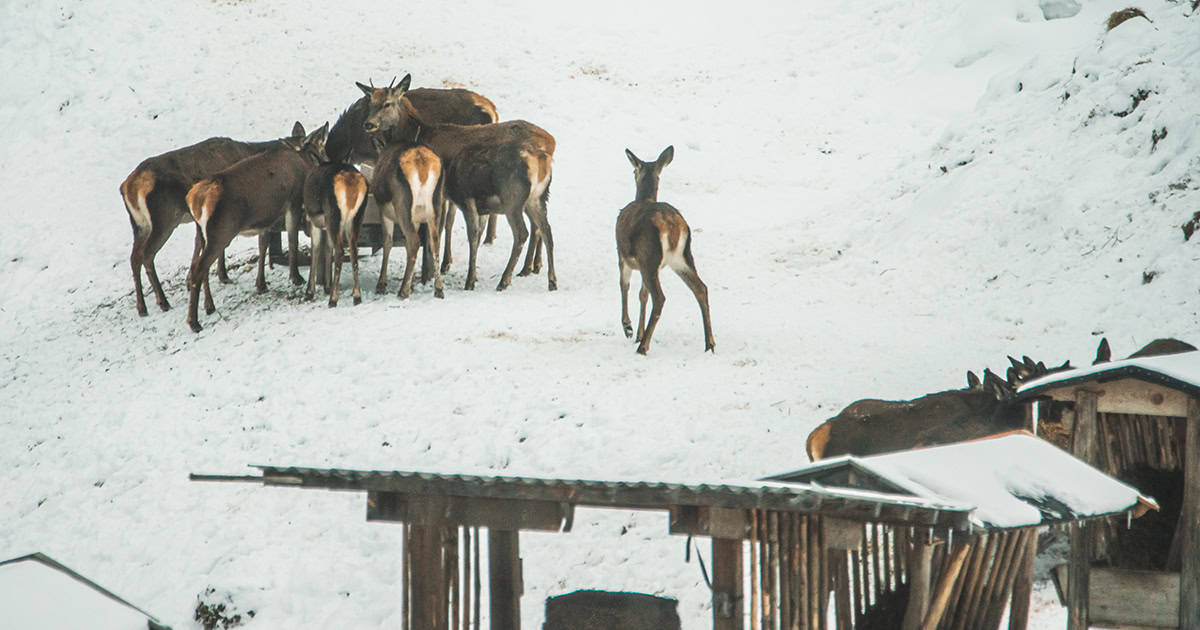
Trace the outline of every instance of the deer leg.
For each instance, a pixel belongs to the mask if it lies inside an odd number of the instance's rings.
[[[310,271],[305,296],[305,301],[313,301],[315,297],[315,288],[317,272],[319,268],[317,254],[320,250],[320,247],[323,236],[323,230],[316,227],[310,219],[309,224],[309,230],[311,238],[312,261],[310,265]]]
[[[530,236],[529,245],[522,269],[518,275],[522,277],[540,272],[540,256],[535,260],[535,252],[540,252],[540,248],[541,238],[534,226],[530,224]],[[535,269],[535,262],[536,262],[537,269]]]
[[[444,252],[442,257],[440,273],[448,273],[452,261],[451,246],[452,228],[454,221],[454,211],[453,204],[448,199],[443,202],[442,215],[445,217],[444,222]]]
[[[285,212],[285,224],[288,235],[288,253],[289,273],[292,284],[298,286],[303,284],[304,280],[298,270],[298,258],[299,240],[298,236],[299,226],[299,219],[297,215],[297,209],[288,206]]]
[[[217,273],[220,284],[230,284],[233,282],[228,275],[227,270],[224,250],[221,255],[217,260]]]
[[[392,246],[394,222],[389,217],[392,208],[391,204],[380,205],[381,215],[381,228],[383,239],[383,253],[381,269],[376,288],[376,293],[381,294],[386,293],[388,260]]]
[[[628,293],[630,285],[630,280],[632,272],[632,267],[626,264],[623,260],[619,260],[620,276],[621,302],[621,320],[623,329],[627,338],[633,338],[633,330],[628,312]]]
[[[439,299],[444,298],[444,286],[439,264],[439,260],[440,232],[436,222],[429,225],[428,231],[429,237],[429,247],[432,252],[433,259],[434,287],[434,296]]]
[[[476,270],[477,254],[480,238],[480,218],[477,212],[475,200],[468,200],[462,209],[464,221],[466,225],[468,234],[469,255],[468,272],[465,288],[467,290],[474,290],[476,279]]]
[[[198,312],[199,292],[202,284],[207,287],[207,282],[210,268],[215,258],[213,249],[204,248],[195,255],[188,276],[189,300],[187,318],[187,322],[193,332],[200,332],[202,328],[198,321]],[[207,312],[211,314],[212,310]]]
[[[433,254],[430,250],[430,239],[428,239],[428,226],[418,226],[416,228],[420,234],[419,239],[421,246],[421,284],[428,282],[433,276]]]
[[[548,219],[547,208],[547,200],[549,193],[548,187],[541,196],[533,203],[528,205],[526,210],[530,217],[535,239],[545,243],[548,272],[548,290],[553,291],[557,289],[557,284],[553,251],[554,246],[552,232]],[[535,267],[540,267],[536,260],[537,254],[535,252]]]
[[[509,261],[505,269],[496,291],[502,291],[510,285],[512,277],[512,273],[519,258],[528,234],[524,219],[521,214],[520,210],[506,212],[506,216],[513,234],[513,243]]]
[[[644,293],[648,287],[652,302],[652,307],[649,320],[640,341],[637,353],[645,355],[647,351],[655,328],[661,315],[665,300],[665,296],[661,289],[658,276],[658,267],[654,266],[650,271],[643,269],[642,274]],[[643,314],[645,309],[645,299],[643,296],[642,305]]]
[[[358,237],[361,219],[360,216],[356,216],[351,226],[351,231],[349,241],[350,256],[353,274],[353,289],[352,296],[354,305],[358,305],[362,303],[362,298],[359,284]],[[362,213],[362,207],[358,212]]]
[[[639,321],[636,333],[635,342],[640,344],[644,335],[646,316],[646,307],[649,296],[649,290],[645,278],[645,272],[642,272],[642,284],[639,293],[640,306],[639,317]]]
[[[340,225],[332,237],[332,245],[333,267],[331,291],[328,304],[329,307],[336,307],[339,298],[340,276],[343,260],[343,233]]]
[[[497,233],[497,228],[498,220],[496,215],[493,214],[488,217],[486,232],[483,243],[489,245],[495,241]]]
[[[256,282],[256,292],[263,295],[267,290],[267,285],[265,277],[265,263],[269,255],[268,251],[270,235],[268,230],[259,235],[259,248],[258,271]]]
[[[701,311],[706,345],[705,350],[715,352],[715,343],[711,327],[707,287],[697,273],[689,252],[685,254],[687,266],[673,267],[676,272],[694,294],[700,307]]]
[[[420,230],[418,226],[407,224],[402,230],[405,240],[407,258],[403,280],[398,295],[402,299],[406,299],[411,295],[415,268],[416,257],[420,248]],[[411,221],[406,218],[405,221]]]

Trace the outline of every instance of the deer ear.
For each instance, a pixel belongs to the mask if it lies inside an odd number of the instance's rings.
[[[407,74],[400,82],[395,89],[402,93],[408,90],[411,83],[411,74]]]
[[[967,383],[968,389],[977,389],[981,387],[981,382],[978,376],[972,371],[968,370],[967,375]]]
[[[355,82],[355,84],[367,97],[371,96],[373,92],[373,88],[370,87],[359,82]]]
[[[625,153],[627,157],[630,162],[635,168],[640,167],[642,163],[640,159],[635,156],[627,147]]]
[[[302,138],[306,136],[305,130],[301,122],[296,121],[292,129],[291,136],[293,138]]]
[[[1111,350],[1106,337],[1101,339],[1101,341],[1097,349],[1097,353],[1093,365],[1111,361]]]
[[[672,161],[674,152],[673,145],[670,145],[661,153],[656,162],[660,168],[664,167]]]

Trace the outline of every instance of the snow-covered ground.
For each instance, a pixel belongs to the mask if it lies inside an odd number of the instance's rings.
[[[253,628],[398,627],[398,528],[364,522],[361,496],[187,481],[187,472],[241,472],[248,463],[689,481],[744,479],[798,468],[808,430],[858,397],[904,398],[963,385],[965,369],[1005,368],[1005,353],[1086,365],[1103,333],[1121,357],[1157,336],[1198,340],[1197,248],[1178,227],[1200,209],[1200,23],[1189,3],[1154,0],[1138,5],[1147,13],[1105,34],[1104,21],[1129,0],[851,0],[842,3],[526,2],[332,4],[299,0],[190,0],[162,3],[11,0],[0,5],[1,183],[7,196],[0,213],[0,559],[43,550],[176,627],[189,629],[197,595],[212,586],[257,611]],[[480,289],[464,293],[465,243],[460,220],[445,301],[422,286],[405,302],[395,298],[400,266],[393,257],[391,293],[333,309],[305,301],[276,266],[266,296],[253,293],[254,239],[238,239],[230,250],[235,284],[215,287],[218,311],[196,335],[183,322],[191,228],[182,227],[157,258],[173,310],[136,317],[128,259],[131,230],[116,188],[140,159],[214,135],[256,140],[283,136],[297,119],[314,129],[359,96],[354,80],[384,83],[409,71],[419,86],[466,86],[492,98],[504,119],[527,118],[558,139],[551,202],[560,290],[549,294],[542,275],[493,292],[508,251],[508,230],[480,258]],[[702,577],[660,515],[581,510],[571,535],[524,535],[526,627],[538,628],[544,597],[582,587],[628,589],[677,596],[686,628],[705,628],[709,618]],[[613,220],[634,192],[624,147],[649,159],[670,143],[677,149],[659,190],[691,223],[697,267],[710,289],[717,353],[704,355],[698,308],[681,281],[665,279],[668,302],[648,357],[636,356],[620,330]],[[1066,616],[1044,584],[1035,607],[1036,628],[1062,628]],[[363,287],[374,286],[379,256],[362,264]]]

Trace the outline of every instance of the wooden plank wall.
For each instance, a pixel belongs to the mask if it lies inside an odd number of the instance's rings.
[[[1016,588],[1032,576],[1026,566],[1036,545],[1036,529],[1006,530],[962,540],[948,548],[946,543],[929,544],[929,532],[877,523],[852,523],[831,518],[752,510],[747,515],[750,524],[747,569],[749,630],[890,630],[902,627],[909,605],[911,577],[922,573],[922,555],[927,554],[928,566],[918,598],[923,600],[909,622],[917,627],[941,630],[996,630],[1015,590],[1027,600],[1027,589]]]
[[[431,630],[481,630],[481,592],[482,588],[479,527],[465,527],[417,525],[405,523],[402,527],[401,624],[403,630],[417,630],[423,628]]]

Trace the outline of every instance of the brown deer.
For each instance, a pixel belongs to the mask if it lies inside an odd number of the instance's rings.
[[[141,280],[141,272],[143,267],[161,310],[168,311],[170,306],[156,274],[155,256],[179,224],[193,221],[184,197],[194,183],[245,158],[278,146],[279,141],[244,142],[216,136],[196,144],[148,158],[140,163],[121,184],[120,190],[134,234],[130,263],[134,280],[137,312],[142,316],[148,315]],[[223,255],[218,260],[218,276],[222,282],[229,282]],[[303,128],[297,122],[293,128],[293,137],[303,137]]]
[[[400,138],[394,129],[366,131],[363,124],[369,112],[371,98],[377,88],[356,82],[356,86],[365,94],[347,109],[331,128],[326,148],[327,153],[333,160],[375,166],[382,147],[398,142],[411,142],[412,138]],[[404,97],[430,121],[470,125],[494,123],[498,121],[497,111],[492,101],[474,91],[458,88],[449,89],[425,88],[406,89],[411,82],[411,75],[406,75],[399,84],[405,87]],[[496,233],[496,217],[490,215],[484,244],[493,243]],[[451,254],[450,241],[447,237],[442,272],[448,271]],[[448,234],[452,226],[453,214],[448,214],[445,229]],[[423,267],[422,280],[427,280],[430,272]]]
[[[328,128],[327,124],[300,140],[286,139],[280,146],[261,154],[253,156],[196,183],[187,194],[188,207],[198,226],[203,245],[193,259],[189,276],[189,307],[187,321],[193,331],[198,332],[202,329],[198,321],[198,294],[201,283],[207,278],[211,265],[237,234],[259,235],[258,275],[256,285],[258,293],[266,292],[265,265],[269,236],[266,231],[282,216],[287,221],[289,234],[294,231],[302,207],[304,179],[321,162],[324,155],[324,142]],[[210,314],[216,311],[210,296],[206,294],[205,311]],[[289,266],[296,275],[295,247],[289,253]]]
[[[557,288],[553,251],[553,239],[546,209],[552,175],[551,163],[556,144],[552,135],[531,123],[519,120],[487,125],[467,126],[429,121],[404,96],[405,85],[392,88],[375,88],[369,101],[369,113],[364,122],[364,129],[371,132],[388,129],[402,138],[412,138],[431,149],[442,160],[445,196],[461,209],[467,227],[470,250],[466,289],[473,290],[476,280],[476,261],[481,229],[480,215],[499,214],[507,217],[514,236],[513,249],[497,290],[503,290],[511,284],[513,270],[529,232],[522,217],[522,212],[529,217],[535,239],[540,237],[546,245],[549,291]]]
[[[364,214],[362,210],[367,196],[368,186],[366,179],[355,167],[339,162],[325,162],[309,173],[304,182],[303,201],[310,228],[313,255],[306,294],[307,301],[314,299],[314,284],[317,266],[324,263],[318,253],[323,250],[322,240],[333,245],[333,259],[332,288],[327,274],[326,286],[329,296],[328,307],[336,307],[339,297],[340,276],[343,260],[343,246],[348,243],[353,275],[353,301],[356,306],[362,302],[359,280],[357,242]]]
[[[428,147],[393,144],[384,149],[380,156],[374,175],[374,195],[380,207],[383,226],[383,256],[376,293],[386,292],[388,262],[392,241],[393,225],[398,223],[405,238],[407,258],[403,280],[398,295],[403,299],[411,295],[416,256],[420,245],[420,231],[423,226],[429,239],[429,249],[431,253],[435,297],[444,298],[444,287],[438,260],[440,228],[444,217],[442,163],[438,156]]]
[[[968,373],[968,388],[934,393],[913,400],[893,401],[870,399],[856,401],[812,431],[807,440],[807,451],[812,461],[842,454],[869,455],[973,439],[1024,427],[1024,408],[1013,400],[1013,393],[1024,383],[1048,374],[1073,369],[1069,361],[1051,368],[1026,356],[1019,361],[1011,357],[1006,380],[986,370],[982,381],[972,373]],[[1196,350],[1194,346],[1179,339],[1155,339],[1128,358],[1165,355]],[[1106,339],[1101,339],[1094,364],[1111,361],[1111,349]],[[1047,401],[1048,419],[1056,418],[1068,403]]]
[[[642,281],[640,300],[641,306],[637,332],[638,354],[646,354],[655,328],[661,315],[665,299],[659,280],[659,269],[669,265],[693,292],[701,309],[706,351],[716,351],[711,327],[707,288],[698,275],[692,253],[690,228],[678,210],[669,204],[656,201],[661,170],[673,160],[673,146],[668,146],[654,162],[644,162],[627,149],[625,153],[634,168],[636,188],[635,199],[621,210],[616,221],[616,240],[620,271],[622,323],[626,337],[634,337],[628,311],[628,293],[632,271],[639,270]],[[649,323],[646,323],[646,306],[648,296],[653,299]]]

